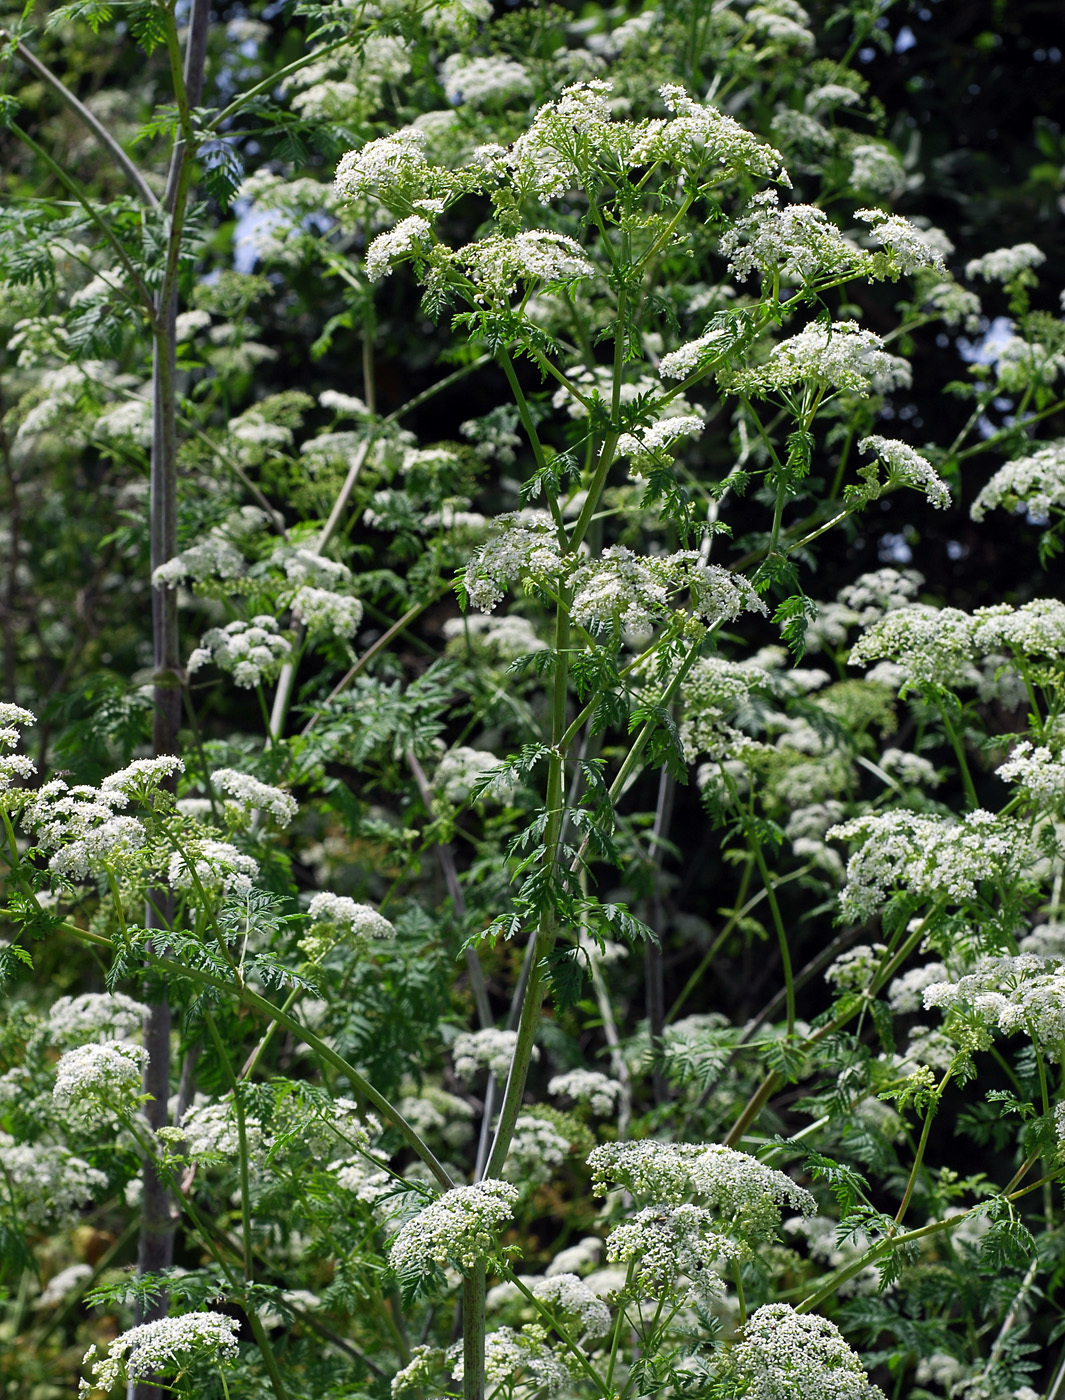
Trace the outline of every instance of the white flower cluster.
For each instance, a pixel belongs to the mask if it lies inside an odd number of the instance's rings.
[[[489,1027],[473,1032],[462,1032],[456,1037],[451,1049],[456,1074],[468,1082],[485,1069],[503,1079],[508,1075],[517,1040],[517,1031],[501,1030]],[[533,1060],[539,1059],[539,1049],[533,1046]]]
[[[100,783],[101,793],[117,792],[129,797],[144,798],[168,780],[185,771],[184,762],[176,756],[164,755],[160,757],[137,759],[122,769],[105,777]]]
[[[530,1289],[536,1297],[557,1311],[575,1317],[579,1322],[582,1332],[581,1341],[586,1342],[596,1340],[607,1335],[611,1322],[610,1310],[594,1291],[574,1273],[559,1271],[537,1280]]]
[[[85,1044],[62,1054],[57,1066],[52,1098],[72,1119],[87,1127],[111,1118],[117,1108],[129,1108],[140,1094],[142,1071],[149,1055],[142,1047],[125,1040]]]
[[[869,255],[842,235],[822,209],[806,204],[780,205],[777,191],[768,190],[753,196],[749,213],[740,217],[722,238],[719,245],[721,254],[729,259],[729,270],[742,281],[756,272],[769,279],[779,276],[785,284],[805,284],[819,278],[851,273],[869,262]]]
[[[999,506],[1013,510],[1024,504],[1031,516],[1045,520],[1053,508],[1065,508],[1065,439],[1045,445],[1028,456],[1018,458],[1000,467],[980,492],[971,508],[971,517],[982,522],[988,510]]]
[[[858,579],[842,588],[837,595],[838,603],[853,614],[853,623],[865,626],[877,621],[886,613],[912,605],[924,580],[923,576],[915,570],[898,570],[890,566],[860,575]]]
[[[754,6],[747,12],[746,21],[753,26],[759,34],[774,42],[804,50],[814,47],[815,38],[809,26],[810,22],[809,15],[796,0],[765,0],[765,3]]]
[[[503,597],[507,586],[519,579],[530,579],[537,583],[554,584],[563,568],[559,541],[547,511],[523,510],[499,516],[494,523],[494,533],[474,555],[465,569],[464,582],[469,602],[481,612],[490,613]]]
[[[248,820],[257,812],[267,812],[282,827],[287,826],[298,813],[298,803],[291,795],[274,786],[262,782],[251,776],[229,768],[221,768],[211,773],[211,781],[213,786],[228,797],[240,818]]]
[[[978,297],[951,280],[934,286],[924,294],[921,304],[924,308],[936,314],[947,325],[953,327],[962,325],[969,334],[976,334],[980,328],[981,303]]]
[[[475,1185],[452,1188],[422,1210],[402,1227],[391,1246],[390,1263],[398,1274],[431,1274],[434,1266],[442,1267],[450,1263],[460,1269],[469,1269],[494,1252],[498,1229],[512,1217],[519,1191],[511,1183],[486,1178]]]
[[[130,799],[120,788],[96,789],[82,784],[69,789],[62,779],[52,779],[23,801],[20,821],[24,828],[35,833],[36,844],[42,849],[55,851],[48,863],[51,869],[74,878],[83,878],[135,864],[148,839],[144,826],[136,818],[115,814],[114,809],[124,807]]]
[[[928,460],[922,454],[901,441],[888,439],[878,435],[870,435],[858,443],[860,451],[876,455],[888,468],[888,488],[900,484],[923,490],[929,503],[937,508],[947,508],[951,503],[950,491]]]
[[[943,963],[934,961],[923,965],[911,968],[890,983],[887,990],[887,1001],[892,1011],[898,1015],[907,1015],[919,1012],[924,1007],[923,994],[926,988],[947,978],[947,969]]]
[[[433,775],[433,787],[446,801],[455,805],[461,805],[469,799],[473,786],[481,775],[498,767],[500,762],[491,753],[464,745],[458,745],[444,752]],[[486,790],[482,797],[502,799],[510,790],[509,786],[496,783]]]
[[[619,1082],[600,1072],[579,1068],[555,1076],[549,1081],[547,1093],[556,1096],[567,1096],[581,1103],[586,1103],[597,1116],[608,1116],[615,1112],[622,1086]]]
[[[340,941],[349,941],[358,949],[364,948],[372,939],[392,939],[397,935],[392,923],[371,906],[328,892],[320,892],[312,898],[308,911],[312,927],[299,941],[299,946],[311,961],[318,961]]]
[[[851,650],[849,664],[867,666],[877,659],[888,659],[901,667],[908,683],[950,687],[966,680],[971,672],[974,653],[972,619],[968,614],[953,608],[936,608],[922,603],[889,611],[879,620],[871,624]]]
[[[106,1358],[100,1358],[96,1344],[91,1345],[83,1359],[83,1366],[91,1366],[89,1379],[82,1378],[79,1385],[79,1400],[85,1400],[95,1391],[110,1392],[120,1379],[136,1380],[184,1368],[192,1358],[204,1358],[217,1366],[236,1360],[238,1353],[236,1335],[239,1325],[236,1319],[214,1312],[192,1312],[181,1316],[164,1318],[134,1327],[111,1341]]]
[[[662,418],[653,424],[636,428],[632,433],[621,434],[616,449],[619,456],[630,456],[638,463],[651,459],[674,446],[681,437],[696,437],[705,429],[704,419],[695,413]]]
[[[169,882],[175,890],[213,893],[220,890],[229,895],[247,894],[259,872],[259,866],[254,858],[243,853],[230,843],[206,837],[187,841],[184,850],[173,854],[169,862],[168,875]]]
[[[832,1322],[819,1316],[799,1313],[785,1303],[763,1305],[750,1317],[743,1332],[743,1339],[730,1355],[729,1368],[738,1381],[746,1400],[831,1400],[884,1400],[883,1393],[869,1381],[858,1357]]]
[[[326,633],[349,639],[355,635],[363,616],[363,603],[355,597],[305,585],[300,588],[292,604],[293,615],[302,622],[310,634]]]
[[[856,945],[840,954],[825,971],[825,979],[838,993],[848,991],[863,991],[869,986],[886,950],[886,945],[877,943],[873,945]]]
[[[749,1155],[721,1145],[682,1144],[646,1141],[607,1144],[593,1150],[588,1159],[596,1194],[604,1194],[607,1182],[626,1187],[636,1197],[658,1205],[679,1206],[691,1195],[699,1198],[718,1214],[720,1227],[744,1238],[771,1239],[779,1227],[781,1205],[786,1203],[805,1216],[815,1211],[814,1198],[784,1173],[768,1167]]]
[[[984,281],[1008,282],[1025,270],[1041,265],[1046,260],[1045,255],[1037,246],[1028,241],[1008,248],[1000,248],[968,262],[966,266],[966,275],[971,281],[980,276]]]
[[[664,355],[658,365],[659,374],[664,378],[682,379],[697,370],[708,367],[724,356],[737,340],[734,330],[726,327],[712,328],[701,336]]]
[[[855,218],[870,225],[872,233],[890,255],[894,268],[900,273],[912,273],[931,266],[941,273],[946,273],[943,250],[936,239],[930,238],[920,229],[902,216],[890,215],[879,209],[862,209],[855,212]]]
[[[432,234],[432,225],[423,215],[411,215],[399,221],[393,228],[377,235],[367,249],[365,264],[368,281],[375,282],[390,274],[396,264],[423,245]]]
[[[1022,862],[1029,846],[1020,824],[979,809],[968,813],[961,822],[903,810],[860,816],[828,830],[828,838],[861,842],[846,864],[846,883],[839,897],[841,914],[856,924],[872,916],[896,887],[924,900],[945,899],[950,905],[961,906],[976,898],[979,881],[1004,879]]]
[[[500,55],[485,57],[471,57],[458,52],[447,57],[440,67],[440,74],[448,101],[453,105],[465,104],[476,108],[508,102],[512,98],[528,96],[532,93],[532,84],[529,74],[523,65]]]
[[[638,556],[624,545],[608,546],[599,558],[580,564],[572,578],[571,617],[577,624],[589,628],[614,625],[636,633],[649,631],[666,617],[670,596],[685,588],[689,590],[693,613],[712,626],[724,620],[733,620],[744,610],[766,613],[766,607],[746,578],[716,565],[705,565],[697,551],[683,551],[663,556]]]
[[[268,615],[257,615],[250,622],[234,621],[221,628],[213,628],[204,634],[198,647],[189,655],[187,671],[191,674],[213,661],[221,670],[231,673],[238,687],[250,689],[275,676],[291,650],[290,643],[280,635],[276,621]]]
[[[407,127],[368,143],[359,151],[350,151],[341,158],[335,175],[334,192],[340,200],[355,200],[375,193],[387,204],[391,198],[415,190],[425,194],[429,167],[424,151],[426,135],[413,127]]]
[[[567,1247],[559,1252],[546,1267],[545,1276],[552,1277],[561,1273],[571,1273],[579,1269],[588,1270],[593,1269],[599,1262],[603,1249],[603,1241],[596,1237],[588,1236],[581,1239],[577,1244]]]
[[[1015,610],[1005,603],[978,609],[974,614],[973,638],[976,649],[987,656],[1001,650],[1045,657],[1057,661],[1065,656],[1065,604],[1057,599],[1032,599]]]
[[[458,250],[454,255],[455,263],[465,268],[480,298],[487,300],[507,300],[519,289],[533,283],[549,284],[574,282],[579,279],[594,276],[595,270],[576,240],[563,234],[540,230],[530,230],[508,237],[496,234]]]
[[[1021,392],[1029,386],[1051,386],[1065,370],[1065,354],[1060,350],[1037,341],[1029,341],[1019,336],[1011,336],[998,347],[995,368],[998,388],[1007,393]]]
[[[903,166],[887,147],[876,143],[861,142],[854,146],[850,151],[851,165],[850,181],[852,188],[892,197],[904,187],[906,178]]]
[[[886,351],[879,336],[850,320],[827,325],[818,321],[776,345],[765,364],[722,377],[723,384],[749,392],[761,393],[787,389],[805,380],[866,397],[870,392],[885,393],[896,387],[909,385],[911,381],[910,367],[905,360]]]
[[[31,711],[9,702],[0,702],[0,794],[14,790],[16,783],[28,781],[38,772],[32,761],[24,755],[5,752],[9,747],[14,748],[20,740],[19,726],[29,726],[36,723],[36,717]]]
[[[1023,740],[1014,747],[1008,761],[994,770],[1003,781],[1016,782],[1023,788],[1040,804],[1058,806],[1065,800],[1065,763],[1058,754],[1057,758],[1046,745],[1035,746],[1028,740]]]
[[[140,1028],[143,1018],[148,1012],[148,1007],[121,993],[86,993],[75,997],[65,996],[59,998],[50,1008],[48,1019],[48,1035],[53,1044],[76,1040],[83,1041],[86,1036],[102,1036],[109,1040],[123,1040]]]
[[[747,662],[737,663],[718,656],[698,659],[681,689],[682,709],[680,736],[686,755],[692,763],[700,753],[716,753],[722,741],[733,733],[726,722],[737,709],[744,706],[753,691],[760,690],[771,692],[776,688],[773,676],[762,667]]]
[[[518,656],[547,649],[547,644],[536,633],[530,620],[509,612],[505,616],[473,615],[448,619],[443,624],[443,635],[449,642],[458,643],[468,637],[495,658],[502,661],[509,661]]]
[[[60,1271],[52,1277],[35,1302],[35,1308],[45,1308],[57,1306],[69,1295],[82,1287],[93,1276],[93,1268],[87,1264],[75,1263]]]
[[[720,1298],[725,1290],[716,1264],[739,1256],[738,1246],[714,1229],[715,1218],[711,1211],[703,1207],[687,1204],[674,1207],[655,1205],[642,1209],[612,1231],[607,1240],[607,1259],[612,1262],[626,1265],[639,1260],[633,1275],[633,1284],[644,1296],[657,1297],[674,1286],[679,1275],[689,1278],[691,1298]]]
[[[934,788],[940,785],[941,777],[934,764],[919,755],[891,746],[883,752],[879,760],[879,765],[882,770],[905,786],[922,787],[926,786]]]
[[[361,418],[370,416],[368,406],[361,398],[334,390],[328,389],[321,392],[318,400],[321,407],[341,417],[350,417]]]
[[[44,1143],[19,1143],[6,1133],[0,1130],[0,1175],[4,1179],[6,1202],[26,1225],[41,1226],[59,1217],[65,1216],[90,1200],[97,1199],[108,1187],[107,1176],[63,1147]]]
[[[154,588],[175,588],[189,578],[199,582],[210,578],[233,579],[243,575],[247,560],[216,526],[206,539],[183,551],[155,569],[152,576]]]
[[[503,1177],[520,1183],[545,1184],[551,1180],[557,1170],[564,1162],[572,1146],[570,1140],[562,1134],[553,1122],[530,1113],[519,1114],[515,1124],[513,1137],[503,1169]]]
[[[744,171],[762,177],[774,176],[786,181],[782,156],[775,148],[760,141],[733,119],[712,106],[698,103],[678,84],[665,84],[659,90],[666,108],[675,115],[665,122],[651,121],[636,129],[636,137],[631,153],[632,164],[639,165],[654,161],[689,163],[697,167],[710,165],[722,167],[729,173]]]
[[[486,1392],[497,1395],[504,1386],[509,1390],[519,1384],[525,1385],[532,1394],[556,1395],[571,1385],[572,1377],[562,1358],[541,1340],[534,1331],[519,1333],[508,1327],[500,1327],[486,1336],[484,1361]],[[465,1372],[461,1342],[448,1350],[448,1358],[456,1385],[461,1383]]]
[[[969,1010],[978,1021],[1007,1035],[1023,1031],[1034,1040],[1050,1060],[1061,1060],[1065,1049],[1065,966],[1059,958],[1046,958],[1034,953],[1022,953],[1012,957],[986,956],[980,959],[974,970],[955,981],[946,980],[933,983],[924,989],[924,1007]]]

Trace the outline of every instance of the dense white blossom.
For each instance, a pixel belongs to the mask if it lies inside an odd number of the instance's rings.
[[[966,266],[966,276],[971,280],[980,277],[985,281],[1009,282],[1020,272],[1040,265],[1046,260],[1045,255],[1037,246],[1028,241],[1006,248],[1000,248],[968,262]]]
[[[855,218],[870,225],[872,234],[889,253],[896,268],[902,273],[912,273],[931,266],[941,273],[946,271],[943,253],[935,240],[930,240],[921,229],[902,216],[887,214],[879,209],[862,209],[855,212]]]
[[[0,1176],[5,1184],[5,1204],[25,1225],[40,1226],[67,1215],[90,1200],[98,1199],[108,1186],[106,1175],[63,1147],[41,1142],[32,1144],[16,1142],[8,1133],[0,1131]]]
[[[441,756],[433,775],[433,787],[448,803],[461,805],[469,800],[474,787],[483,776],[500,766],[498,758],[488,751],[475,749],[465,745],[455,745]],[[516,784],[512,777],[504,774],[482,790],[477,802],[492,801],[505,802],[513,792]]]
[[[122,815],[111,815],[64,844],[50,858],[49,867],[58,873],[79,879],[135,866],[147,840],[147,833],[142,823],[133,817]]]
[[[1041,804],[1059,806],[1065,799],[1065,764],[1060,754],[1056,755],[1046,745],[1034,746],[1029,740],[1021,740],[1013,749],[1008,760],[995,770],[998,776],[1005,781],[1017,783]]]
[[[892,196],[902,189],[906,181],[905,171],[900,162],[887,147],[876,143],[862,142],[855,145],[850,152],[851,166],[850,181],[852,188],[880,195]]]
[[[500,55],[485,57],[471,57],[461,53],[453,53],[440,66],[441,77],[448,101],[454,105],[462,103],[477,108],[506,102],[513,98],[531,95],[533,88],[529,73],[523,65]]]
[[[965,681],[971,672],[974,654],[972,617],[957,609],[916,604],[892,610],[870,625],[851,650],[850,665],[867,665],[886,658],[903,668],[908,683],[950,687]]]
[[[501,1079],[508,1074],[517,1041],[517,1032],[488,1027],[474,1032],[462,1032],[456,1037],[451,1049],[456,1073],[461,1078],[468,1081],[486,1069]],[[533,1046],[533,1059],[539,1059],[539,1049]]]
[[[1051,1060],[1062,1060],[1065,1047],[1065,966],[1059,958],[1023,953],[1014,956],[983,956],[974,969],[957,979],[934,982],[923,990],[925,1008],[957,1009],[967,1011],[979,1022],[1006,1035],[1020,1032],[1029,1035]]]
[[[555,583],[564,566],[556,530],[547,512],[524,510],[496,517],[493,534],[472,557],[465,570],[464,584],[470,603],[481,612],[490,613],[504,596],[507,586],[518,580],[527,578],[540,583]]]
[[[568,1368],[560,1356],[542,1341],[536,1332],[528,1330],[519,1333],[508,1327],[501,1327],[486,1335],[484,1359],[486,1392],[497,1395],[502,1387],[523,1384],[534,1394],[556,1395],[570,1386],[572,1379]],[[448,1353],[452,1374],[457,1384],[461,1384],[465,1372],[461,1341],[450,1348]]]
[[[216,528],[207,538],[183,551],[155,569],[151,578],[155,588],[175,588],[187,578],[199,582],[212,578],[227,580],[241,576],[246,568],[245,556]]]
[[[724,356],[736,342],[736,331],[728,327],[713,327],[701,336],[662,356],[658,366],[659,373],[664,378],[682,379],[699,369],[709,366]],[[649,387],[653,387],[653,381],[648,381]]]
[[[941,777],[934,764],[919,755],[891,746],[880,755],[879,767],[903,785],[921,787],[926,786],[934,788],[940,785]]]
[[[876,571],[860,575],[853,583],[843,586],[837,595],[837,602],[854,614],[853,621],[863,626],[876,622],[885,614],[894,610],[911,606],[925,578],[915,570],[898,570],[892,567],[884,567]]]
[[[551,1180],[559,1167],[563,1164],[571,1148],[571,1142],[552,1121],[530,1113],[518,1114],[514,1127],[513,1136],[503,1170],[503,1177],[521,1183],[545,1184]]]
[[[169,883],[177,890],[211,893],[222,889],[226,894],[238,895],[248,893],[259,871],[258,862],[252,857],[241,852],[230,843],[208,838],[188,842],[183,851],[175,852],[170,859],[168,874]]]
[[[908,969],[889,984],[886,995],[889,1006],[896,1015],[913,1014],[924,1008],[923,993],[929,986],[947,979],[947,969],[942,962],[935,961]]]
[[[1065,656],[1065,603],[1053,598],[1036,598],[1016,608],[1003,604],[977,609],[974,613],[973,639],[976,650],[986,655],[998,652],[1018,652],[1025,655],[1046,657],[1056,661]]]
[[[328,892],[320,892],[312,898],[308,911],[312,928],[299,940],[299,946],[310,960],[318,961],[339,941],[350,941],[356,948],[365,947],[372,939],[393,939],[397,933],[392,923],[371,906]]]
[[[999,506],[1012,510],[1024,505],[1032,516],[1046,520],[1052,508],[1065,508],[1065,440],[1058,440],[1042,447],[1029,455],[1014,459],[998,469],[976,498],[971,508],[973,520],[982,521],[988,510]]]
[[[846,884],[839,897],[841,913],[852,922],[861,923],[877,911],[893,890],[900,889],[925,900],[941,899],[960,907],[975,899],[980,881],[1006,879],[1011,869],[1018,868],[1028,847],[1021,825],[978,808],[959,821],[902,810],[866,814],[829,829],[828,838],[860,842],[847,863]]]
[[[328,410],[341,417],[351,417],[360,418],[369,416],[369,410],[365,402],[359,397],[334,390],[328,389],[320,393],[318,400],[321,407]]]
[[[648,426],[642,426],[620,436],[617,445],[618,456],[629,456],[637,460],[653,458],[664,451],[673,447],[680,438],[697,436],[704,430],[705,422],[699,415],[691,414],[663,418]]]
[[[446,620],[443,625],[443,635],[450,642],[457,643],[467,637],[499,660],[509,661],[518,656],[547,649],[547,644],[539,637],[530,621],[513,613],[500,616],[470,615]]]
[[[39,1308],[56,1307],[71,1294],[79,1290],[93,1275],[93,1269],[89,1264],[75,1263],[60,1271],[51,1278],[36,1301],[35,1306]]]
[[[434,1265],[441,1267],[449,1263],[460,1269],[469,1269],[494,1252],[499,1228],[512,1217],[518,1194],[516,1186],[499,1180],[485,1179],[475,1185],[454,1187],[422,1210],[402,1227],[391,1246],[390,1263],[398,1274],[431,1274]]]
[[[787,1204],[804,1215],[814,1212],[814,1198],[784,1173],[766,1166],[749,1155],[724,1146],[644,1141],[608,1144],[594,1149],[588,1159],[597,1195],[604,1193],[607,1182],[623,1186],[638,1199],[676,1207],[693,1195],[717,1213],[719,1227],[741,1237],[770,1239],[780,1225],[780,1205]]]
[[[682,716],[680,726],[680,738],[689,761],[694,761],[700,753],[716,753],[723,740],[735,733],[727,723],[737,710],[743,707],[753,692],[760,690],[771,692],[776,688],[773,676],[762,667],[748,662],[734,662],[719,656],[699,658],[692,668],[681,689]]]
[[[555,1076],[548,1083],[548,1093],[557,1096],[568,1096],[580,1103],[587,1103],[595,1115],[606,1116],[612,1114],[616,1109],[622,1086],[617,1080],[596,1071],[578,1068]]]
[[[229,768],[222,768],[211,772],[211,784],[225,795],[243,818],[250,818],[254,812],[266,812],[282,827],[287,826],[298,812],[298,804],[291,795],[274,786],[262,782],[251,776]]]
[[[83,1400],[97,1390],[108,1392],[122,1379],[136,1380],[184,1369],[193,1358],[203,1358],[216,1367],[237,1360],[238,1350],[236,1335],[239,1327],[237,1320],[215,1312],[192,1312],[180,1316],[164,1318],[137,1326],[121,1334],[109,1343],[107,1357],[100,1357],[96,1343],[89,1347],[82,1364],[90,1368],[89,1379],[81,1378],[78,1394]]]
[[[576,240],[563,234],[542,230],[528,230],[509,237],[497,234],[462,248],[454,256],[455,262],[465,269],[479,296],[490,299],[509,299],[520,287],[535,283],[566,283],[594,275],[595,270]]]
[[[111,1117],[116,1108],[128,1109],[135,1103],[141,1091],[141,1078],[148,1056],[144,1048],[127,1041],[90,1042],[68,1051],[61,1056],[57,1066],[53,1095],[55,1102],[74,1120],[89,1126]]]
[[[107,776],[101,781],[100,788],[103,793],[114,791],[133,797],[144,794],[161,785],[174,776],[185,771],[184,761],[175,756],[165,755],[159,757],[134,760],[124,768]]]
[[[350,151],[341,158],[336,171],[334,190],[337,197],[343,200],[353,200],[375,193],[386,202],[396,194],[420,188],[425,184],[428,163],[424,152],[426,137],[423,132],[411,127],[406,127],[370,142],[359,151]]]
[[[21,821],[24,828],[35,833],[36,845],[45,850],[55,849],[65,841],[78,840],[114,818],[114,809],[126,806],[129,798],[121,791],[96,789],[86,785],[69,787],[63,779],[52,779],[28,795],[22,806]]]
[[[304,585],[297,592],[292,605],[293,615],[304,624],[310,634],[326,633],[349,639],[355,635],[363,617],[363,603],[357,598],[328,590]]]
[[[929,503],[937,508],[946,508],[952,503],[949,489],[928,460],[918,451],[901,441],[888,439],[878,435],[871,435],[861,440],[858,445],[860,451],[876,455],[888,468],[888,486],[900,484],[923,490]]]
[[[746,392],[764,392],[786,389],[805,380],[865,397],[871,392],[881,393],[911,383],[910,368],[906,361],[886,351],[880,337],[851,320],[830,325],[816,321],[797,334],[777,344],[764,365],[753,367],[723,378],[723,382]]]
[[[869,1381],[857,1356],[831,1321],[813,1314],[800,1314],[787,1304],[778,1303],[761,1306],[747,1321],[742,1340],[730,1355],[728,1364],[746,1400],[873,1400],[884,1400],[883,1393]]]
[[[843,236],[821,208],[806,204],[780,205],[776,190],[766,190],[753,197],[749,213],[738,218],[720,241],[720,253],[729,259],[729,270],[742,281],[757,272],[769,280],[778,275],[786,283],[806,283],[823,276],[833,276],[858,270],[869,261],[869,254]]]
[[[636,1261],[632,1284],[647,1296],[656,1297],[673,1288],[679,1275],[687,1277],[690,1283],[690,1294],[697,1298],[721,1297],[724,1292],[723,1282],[715,1266],[737,1256],[738,1246],[713,1227],[718,1223],[711,1210],[691,1204],[672,1206],[657,1204],[640,1210],[613,1230],[607,1240],[607,1257],[610,1262],[625,1264]]]
[[[815,37],[809,26],[810,21],[807,12],[793,0],[767,0],[761,4],[756,5],[747,11],[746,19],[764,39],[804,51],[814,47]]]
[[[429,221],[421,215],[411,215],[397,223],[393,228],[377,235],[367,249],[365,266],[368,279],[373,283],[390,274],[396,263],[418,249],[431,235],[432,227]]]
[[[674,554],[638,556],[625,545],[608,546],[599,558],[580,564],[572,578],[573,595],[570,609],[572,620],[587,628],[615,625],[634,632],[648,631],[667,616],[670,597],[687,588],[693,613],[710,625],[736,618],[744,610],[766,613],[766,607],[747,579],[720,566],[705,564],[697,551],[680,551]]]
[[[531,1290],[535,1296],[558,1312],[578,1318],[582,1334],[581,1340],[586,1342],[596,1340],[607,1335],[611,1324],[610,1310],[593,1290],[574,1273],[559,1271],[537,1280],[532,1286]]]
[[[53,1043],[77,1040],[83,1042],[86,1036],[101,1036],[109,1040],[122,1040],[140,1028],[143,1017],[148,1013],[148,1007],[122,993],[85,993],[74,997],[62,996],[50,1008],[48,1018],[48,1034]]]
[[[981,305],[979,297],[952,281],[939,283],[924,295],[921,303],[924,309],[932,311],[947,325],[953,327],[961,325],[969,334],[975,334],[980,328]]]
[[[854,991],[864,991],[869,985],[887,950],[885,945],[877,943],[872,945],[858,944],[839,954],[824,972],[825,979],[837,992]]]
[[[189,656],[187,667],[190,675],[212,661],[222,670],[232,674],[237,686],[250,689],[275,676],[291,650],[291,645],[279,632],[275,619],[267,615],[257,615],[250,622],[234,621],[221,628],[213,628],[203,635],[200,644]]]
[[[665,84],[658,89],[665,105],[673,115],[668,121],[650,121],[637,129],[629,158],[636,166],[653,161],[667,161],[694,165],[723,167],[729,173],[745,171],[758,176],[785,178],[781,153],[773,147],[760,141],[733,118],[722,113],[716,107],[696,101],[679,84]]]
[[[561,1273],[571,1273],[581,1270],[588,1270],[597,1266],[603,1251],[603,1241],[596,1237],[588,1236],[581,1239],[577,1244],[569,1246],[559,1252],[546,1267],[545,1276],[552,1277]]]

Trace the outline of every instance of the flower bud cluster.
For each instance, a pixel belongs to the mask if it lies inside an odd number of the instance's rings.
[[[434,1266],[442,1267],[450,1263],[461,1270],[469,1270],[496,1250],[498,1229],[512,1217],[518,1194],[517,1187],[507,1182],[485,1179],[475,1185],[452,1188],[402,1226],[391,1247],[390,1263],[398,1274],[430,1274]]]

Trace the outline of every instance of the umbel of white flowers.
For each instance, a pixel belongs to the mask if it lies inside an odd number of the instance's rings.
[[[165,1318],[132,1328],[112,1341],[107,1357],[99,1357],[97,1345],[93,1344],[85,1354],[82,1365],[91,1367],[91,1378],[82,1377],[79,1384],[79,1398],[85,1400],[94,1391],[109,1391],[121,1378],[136,1380],[145,1376],[168,1374],[198,1358],[218,1366],[235,1360],[238,1354],[236,1338],[237,1321],[215,1312],[192,1312],[182,1316]]]

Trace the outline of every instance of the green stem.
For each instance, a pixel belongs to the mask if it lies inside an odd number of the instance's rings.
[[[979,801],[961,740],[949,715],[947,704],[941,699],[937,699],[937,706],[950,742],[956,755],[968,805],[973,811],[979,807]]]
[[[485,1267],[483,1263],[479,1263],[464,1275],[462,1291],[463,1374],[463,1400],[484,1400],[485,1390],[485,1367],[484,1356],[485,1334],[485,1302],[486,1286]]]
[[[786,1001],[787,1032],[789,1039],[794,1033],[796,1014],[794,976],[786,932],[783,922],[772,879],[759,842],[752,837],[745,822],[744,830],[748,843],[758,865],[767,896],[778,941],[785,981]]]
[[[906,1213],[915,1187],[918,1174],[923,1161],[932,1122],[942,1095],[950,1081],[952,1071],[948,1069],[937,1088],[927,1110],[921,1136],[900,1206],[895,1217],[896,1226],[900,1224]]]

